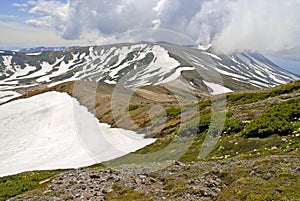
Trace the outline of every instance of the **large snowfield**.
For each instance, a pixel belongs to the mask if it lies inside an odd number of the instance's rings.
[[[147,139],[143,136],[134,132],[121,129],[111,128],[106,124],[99,123],[97,119],[84,107],[80,105],[78,101],[65,93],[53,92],[48,92],[31,98],[14,101],[0,106],[0,176],[4,176],[32,170],[39,170],[69,168],[76,168],[86,166],[116,158],[139,149],[149,144],[153,143],[155,139]]]

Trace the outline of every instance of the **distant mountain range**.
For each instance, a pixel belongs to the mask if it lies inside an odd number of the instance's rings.
[[[32,53],[44,51],[62,51],[67,49],[71,47],[49,47],[39,46],[41,47],[26,48],[20,49],[15,51],[27,53]]]
[[[204,92],[207,86],[212,95],[225,92],[269,88],[281,84],[290,82],[300,78],[276,65],[259,53],[248,52],[229,55],[221,54],[216,54],[213,49],[202,50],[194,48],[164,43],[144,43],[132,44],[128,43],[101,46],[79,47],[51,47],[53,48],[42,47],[26,49],[22,49],[18,51],[0,51],[0,101],[6,101],[24,92],[24,90],[34,86],[43,85],[54,85],[62,82],[74,80],[82,80],[100,83],[114,84],[119,83],[126,87],[137,87],[153,85],[160,85],[175,81],[182,86],[185,86],[195,91]]]

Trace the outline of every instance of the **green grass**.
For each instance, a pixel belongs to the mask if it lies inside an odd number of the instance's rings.
[[[170,119],[174,118],[181,113],[181,108],[177,107],[172,107],[174,106],[167,108],[166,110],[166,114],[169,120]]]
[[[112,110],[108,110],[108,111],[103,114],[106,115],[107,115],[112,112]]]
[[[226,116],[223,132],[214,148],[205,160],[198,159],[199,154],[211,122],[210,101],[206,100],[199,102],[200,116],[189,120],[173,134],[160,137],[156,142],[136,152],[140,154],[155,153],[162,149],[172,141],[177,139],[176,134],[183,136],[190,136],[195,133],[197,133],[191,145],[185,153],[181,155],[179,160],[189,165],[200,163],[199,168],[190,170],[187,168],[181,168],[181,174],[185,174],[189,178],[198,177],[206,171],[210,171],[214,168],[211,162],[216,162],[220,171],[220,178],[226,185],[219,195],[218,200],[300,200],[299,189],[300,175],[292,172],[290,168],[290,159],[285,160],[277,157],[294,157],[296,161],[300,156],[299,152],[300,148],[300,131],[296,131],[300,128],[299,115],[299,98],[291,98],[291,100],[285,101],[276,105],[267,105],[265,112],[260,116],[247,123],[237,120],[232,112],[228,112]],[[299,92],[300,81],[291,84],[277,87],[272,89],[261,92],[251,92],[228,95],[228,103],[229,107],[252,103],[285,94]],[[186,181],[177,178],[178,174],[167,176],[162,176],[166,184],[164,189],[170,198],[181,194],[190,189],[186,189]],[[127,199],[138,200],[143,200],[144,195],[125,189],[123,195],[118,194],[110,198],[117,200]],[[170,107],[165,111],[169,119],[175,118],[179,116],[181,112],[186,111],[194,107]],[[270,130],[266,135],[261,135],[261,133],[254,129],[250,131],[249,127],[255,127],[260,129],[262,125],[265,125],[265,129]],[[117,163],[118,166],[124,162],[132,163],[136,159],[126,156]],[[281,129],[285,127],[279,122],[284,122],[287,128],[280,133],[276,129],[272,129],[276,123]],[[173,146],[172,150],[180,149],[184,144],[179,140],[178,143]],[[151,161],[151,158],[143,157],[143,161],[139,162]],[[250,135],[245,135],[245,130],[252,134]],[[227,164],[232,160],[237,162]],[[159,178],[159,173],[153,173]],[[151,200],[148,196],[144,200]],[[277,118],[277,122],[272,117]]]
[[[208,100],[203,100],[198,103],[199,109],[199,110],[203,110],[206,109],[206,108],[211,106],[211,100],[210,99]]]
[[[263,91],[255,91],[239,93],[232,93],[227,95],[227,103],[230,105],[240,105],[247,104],[274,97],[285,94],[300,92],[300,81],[296,81],[294,82],[286,85],[282,85]]]
[[[286,164],[279,160],[273,159],[261,159],[254,163],[253,167],[237,166],[233,166],[231,170],[224,171],[222,180],[227,182],[227,187],[221,191],[218,200],[276,200],[284,200],[288,201],[293,200],[299,200],[300,196],[299,191],[300,174],[293,174],[286,165]]]
[[[143,106],[141,105],[129,105],[128,110],[128,111],[132,111],[137,109]]]
[[[144,200],[142,201],[153,201],[155,200],[149,197],[151,196],[145,195],[146,194],[136,192],[131,189],[127,188],[123,188],[125,187],[118,185],[120,184],[115,183],[113,186],[114,191],[107,194],[105,198],[106,200],[115,201],[121,201],[125,200],[136,201]]]
[[[300,121],[295,121],[297,122],[293,122],[293,125],[295,129],[300,129]]]
[[[152,153],[158,151],[163,148],[167,146],[168,144],[174,140],[175,136],[173,135],[167,135],[167,136],[160,138],[159,138],[153,143],[135,152],[137,154],[147,154]]]
[[[26,172],[15,175],[8,176],[2,177],[0,179],[0,200],[6,200],[10,198],[23,193],[34,189],[41,186],[41,183],[47,179],[51,179],[54,176],[61,172],[61,170],[54,170],[52,171],[42,171]]]

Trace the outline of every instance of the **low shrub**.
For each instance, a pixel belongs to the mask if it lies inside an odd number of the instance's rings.
[[[295,130],[295,125],[293,122],[298,120],[300,117],[300,98],[296,98],[298,99],[293,99],[282,103],[271,109],[259,117],[253,120],[246,125],[245,129],[241,132],[243,136],[250,137],[260,137],[262,138],[267,137],[273,134],[286,135],[290,134],[291,132]]]

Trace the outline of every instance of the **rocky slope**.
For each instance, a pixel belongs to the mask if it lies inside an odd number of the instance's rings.
[[[94,168],[70,170],[60,174],[43,188],[24,194],[8,200],[43,200],[47,201],[60,200],[168,200],[240,200],[246,198],[250,200],[280,199],[293,200],[298,200],[300,195],[297,191],[297,185],[296,181],[299,181],[300,175],[299,157],[288,155],[274,155],[256,158],[244,159],[225,159],[221,161],[216,161],[184,163],[175,161],[174,164],[161,171],[149,174],[147,173],[136,173],[132,170],[119,172],[111,169],[96,169]],[[265,193],[263,189],[267,189],[271,192]]]

